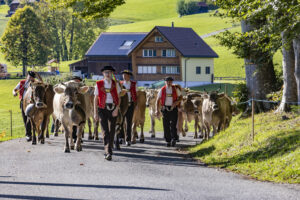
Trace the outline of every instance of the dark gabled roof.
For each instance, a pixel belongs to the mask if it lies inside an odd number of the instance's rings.
[[[185,57],[208,57],[217,58],[218,56],[210,47],[210,46],[205,43],[201,37],[197,35],[192,28],[170,27],[156,26],[154,29],[156,28],[175,48]]]
[[[89,57],[96,56],[128,56],[129,53],[139,44],[148,33],[115,33],[111,32],[109,33],[102,33],[95,42],[90,48],[87,52],[85,56]],[[123,45],[125,41],[134,41],[131,46],[121,46]]]

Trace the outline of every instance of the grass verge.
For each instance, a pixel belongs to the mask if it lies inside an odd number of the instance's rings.
[[[295,114],[285,114],[289,119],[283,121],[281,115],[271,112],[255,115],[255,141],[251,140],[251,118],[243,119],[234,118],[229,128],[213,137],[208,141],[196,146],[189,148],[189,151],[194,158],[202,161],[210,166],[224,168],[234,172],[240,173],[262,181],[270,181],[282,183],[300,183],[300,116]]]

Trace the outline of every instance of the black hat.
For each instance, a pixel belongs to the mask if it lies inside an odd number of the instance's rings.
[[[36,76],[35,72],[31,71],[28,71],[28,75],[34,78],[36,77]]]
[[[106,70],[115,71],[115,69],[111,66],[105,66],[101,69],[101,73],[102,72]]]
[[[170,77],[166,77],[165,80],[166,81],[173,81],[174,79],[173,78],[169,76]]]
[[[124,74],[125,73],[126,74],[133,75],[131,71],[127,69],[125,70],[124,70],[120,73]]]
[[[78,76],[73,76],[72,75],[71,80],[78,80],[82,81],[82,78]]]

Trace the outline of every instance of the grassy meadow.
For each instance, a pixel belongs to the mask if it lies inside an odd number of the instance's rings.
[[[285,114],[289,120],[282,121],[282,115],[269,112],[255,115],[255,138],[252,142],[251,131],[251,118],[241,119],[234,117],[229,128],[221,132],[208,141],[194,147],[188,148],[193,157],[205,163],[209,166],[227,169],[231,171],[246,175],[258,180],[285,183],[300,183],[300,116],[296,114]]]

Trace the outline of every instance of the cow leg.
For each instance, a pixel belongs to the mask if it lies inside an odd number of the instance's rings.
[[[36,132],[36,128],[35,124],[33,120],[28,118],[27,120],[29,120],[28,124],[29,122],[31,124],[32,132],[32,145],[36,145],[37,144],[37,140],[35,132]]]
[[[54,136],[57,137],[58,136],[59,126],[60,128],[60,123],[58,119],[56,119],[54,123],[55,126],[54,131]]]
[[[41,141],[41,144],[44,144],[45,140],[44,133],[46,128],[48,133],[48,139],[49,137],[48,127],[49,121],[49,116],[44,116],[44,118],[41,125],[41,129],[39,137]]]
[[[90,118],[89,117],[87,121],[88,121],[89,132],[88,139],[89,140],[95,139],[94,138],[92,134],[92,123]],[[95,128],[95,125],[94,126]]]
[[[70,132],[69,128],[67,126],[63,125],[64,127],[65,140],[65,144],[64,151],[66,153],[70,153],[69,139],[70,138],[68,137],[73,137],[69,135],[71,135]],[[71,138],[71,142],[72,141],[74,140]]]
[[[152,115],[151,118],[151,138],[155,138],[155,119]]]
[[[94,137],[93,135],[94,140],[99,140],[99,135],[98,131],[99,123],[99,119],[97,122],[95,119],[94,124]]]
[[[49,138],[50,137],[49,132],[48,126],[49,126],[50,121],[50,117],[48,116],[47,118],[45,130],[46,132],[46,138]]]
[[[140,142],[143,143],[144,143],[145,139],[144,138],[143,126],[145,125],[141,124],[141,129]]]
[[[85,122],[81,122],[79,125],[78,127],[77,125],[77,134],[76,132],[77,138],[75,146],[75,150],[79,152],[80,151],[82,151],[82,147],[81,142],[82,138],[81,138],[83,134],[85,125]],[[73,139],[70,140],[73,141]],[[72,149],[72,146],[71,147]]]
[[[74,150],[74,145],[75,147],[73,135],[74,134],[75,137],[76,135],[76,141],[78,141],[77,138],[77,134],[78,130],[77,126],[71,126],[71,132],[69,134],[70,142],[70,146],[71,150]],[[76,129],[76,133],[74,130],[74,129]],[[75,132],[75,135],[74,133]]]
[[[199,117],[195,116],[195,121],[194,128],[195,130],[194,139],[197,139],[198,137],[198,133],[197,135],[198,131],[197,132],[198,124],[198,118]]]
[[[121,150],[120,145],[120,135],[118,132],[115,137],[115,147],[117,150]]]

